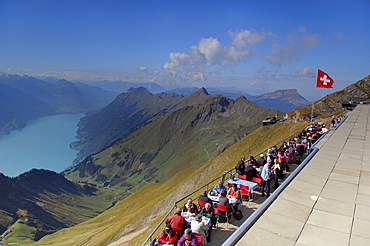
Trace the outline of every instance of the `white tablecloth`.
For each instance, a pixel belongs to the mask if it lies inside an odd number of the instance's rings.
[[[253,193],[255,187],[258,187],[258,183],[256,183],[251,181],[243,180],[245,179],[234,178],[234,180],[229,180],[228,183],[235,184],[237,184],[239,188],[240,183],[241,184],[245,186],[248,186],[249,188],[249,192]]]
[[[181,214],[190,225],[192,221],[196,219],[195,216],[193,216],[188,213],[183,213]],[[210,226],[211,224],[211,220],[208,218],[204,216],[203,215],[202,220],[206,226]]]
[[[209,195],[208,196],[214,203],[218,203],[219,201],[219,196],[215,196]],[[234,198],[228,198],[230,204],[235,204],[233,203],[239,202],[239,200]]]

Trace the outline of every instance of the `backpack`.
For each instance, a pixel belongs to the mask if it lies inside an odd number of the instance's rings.
[[[243,217],[242,211],[240,210],[239,210],[235,212],[234,215],[235,219],[237,220],[241,220]]]

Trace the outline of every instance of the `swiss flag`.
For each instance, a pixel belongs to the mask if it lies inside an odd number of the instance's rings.
[[[334,81],[329,75],[319,69],[318,68],[317,76],[316,87],[328,88],[332,88]]]

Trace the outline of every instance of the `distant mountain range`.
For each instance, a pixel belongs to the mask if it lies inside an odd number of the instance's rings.
[[[65,113],[79,113],[99,110],[108,104],[119,94],[127,91],[131,88],[143,87],[154,94],[165,92],[170,95],[173,92],[183,96],[188,96],[201,88],[195,87],[172,89],[151,82],[145,83],[135,83],[119,81],[95,81],[86,83],[76,82],[73,83],[69,81],[52,77],[35,77],[24,75],[12,75],[0,73],[0,85],[2,85],[0,93],[0,112],[3,116],[0,120],[0,133],[7,133],[12,130],[25,127],[27,121],[49,115]],[[253,96],[249,93],[243,92],[234,88],[230,89],[207,88],[208,92],[213,95],[220,94],[234,99],[240,96],[244,96],[250,101],[260,106],[285,112],[308,104],[308,102],[298,94],[296,90],[282,90],[257,96]],[[11,90],[4,86],[10,87],[19,91]]]
[[[1,116],[0,123],[0,133],[6,133],[12,130],[24,127],[27,121],[43,116],[66,113],[78,113],[98,110],[112,101],[118,93],[103,90],[103,89],[87,85],[80,83],[74,84],[65,80],[59,80],[51,82],[47,82],[30,76],[8,75],[0,75],[0,112]]]
[[[243,96],[248,99],[248,101],[252,102],[263,108],[268,108],[274,110],[279,110],[283,112],[288,112],[294,109],[305,106],[310,103],[305,99],[298,93],[296,89],[277,90],[277,91],[256,96],[240,91],[236,90],[232,90],[212,88],[207,88],[207,90],[210,94],[215,95],[219,94],[227,97],[234,98],[234,99]],[[187,96],[200,89],[196,87],[187,87],[185,88],[174,89],[166,92],[169,93],[173,92],[185,96]]]
[[[261,107],[288,112],[291,110],[308,105],[310,102],[308,101],[299,94],[296,89],[277,90],[277,91],[269,93],[265,93],[256,96],[251,93],[244,92],[235,88],[223,88],[207,87],[208,94],[214,95],[218,94],[235,99],[242,96]],[[170,86],[161,86],[155,83],[135,83],[119,81],[95,81],[93,82],[88,82],[89,85],[97,86],[109,91],[114,91],[118,93],[127,92],[131,88],[143,87],[154,94],[165,92],[169,94],[174,93],[187,97],[201,88],[197,87],[184,87],[172,89],[168,89]]]
[[[185,168],[196,165],[217,155],[260,126],[263,119],[270,114],[280,117],[284,114],[280,111],[261,108],[242,97],[235,99],[228,98],[221,95],[209,95],[206,89],[202,88],[189,96],[184,97],[174,93],[169,94],[163,93],[153,95],[144,88],[136,88],[120,95],[109,105],[97,113],[85,117],[80,121],[79,138],[82,140],[74,145],[81,148],[83,154],[90,154],[79,163],[64,172],[67,178],[74,180],[86,181],[105,186],[117,186],[128,190],[139,185],[143,185],[147,182],[163,182]],[[91,155],[100,148],[100,152]]]
[[[26,125],[26,122],[32,119],[48,115],[56,114],[56,108],[41,100],[35,96],[24,92],[18,89],[9,86],[4,84],[0,84],[0,115],[1,113],[0,122],[0,133],[8,133],[10,130],[22,128]]]

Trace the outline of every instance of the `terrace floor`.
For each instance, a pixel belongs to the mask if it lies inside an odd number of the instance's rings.
[[[354,111],[350,112],[349,116],[337,130],[329,132],[316,146],[320,149],[311,160],[249,230],[236,245],[282,245],[286,246],[293,245],[298,246],[315,245],[338,246],[343,245],[347,246],[370,245],[370,150],[370,105],[358,105]],[[222,245],[220,234],[220,242],[211,245]],[[231,230],[226,228],[221,230]]]

